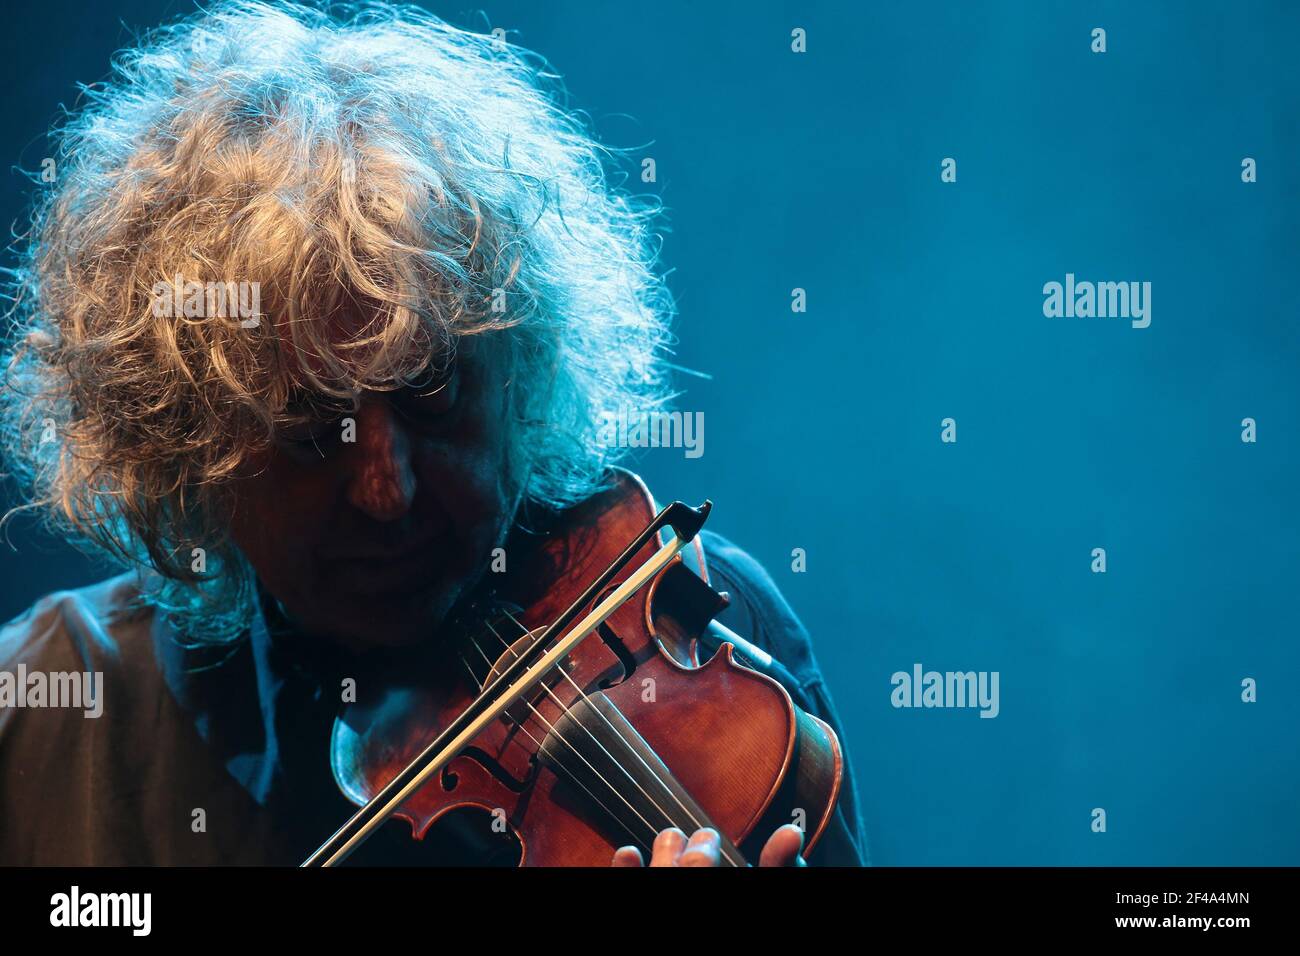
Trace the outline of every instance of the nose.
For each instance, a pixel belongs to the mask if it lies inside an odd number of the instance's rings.
[[[383,522],[395,521],[406,515],[411,507],[416,487],[415,475],[412,467],[410,441],[391,406],[383,396],[368,395],[362,398],[356,417],[355,441],[350,460],[350,473],[347,480],[347,498],[351,505],[372,519]]]

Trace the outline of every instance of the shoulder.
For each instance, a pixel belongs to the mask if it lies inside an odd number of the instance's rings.
[[[727,593],[731,604],[718,615],[718,621],[770,653],[786,670],[796,686],[781,678],[801,707],[830,724],[843,749],[844,771],[837,810],[830,829],[819,844],[814,862],[836,865],[860,865],[867,862],[866,837],[860,814],[858,793],[839,716],[816,660],[810,636],[767,570],[751,555],[721,535],[703,530],[700,536],[707,574],[713,589]]]
[[[118,669],[139,648],[141,632],[147,638],[154,611],[141,603],[138,580],[134,574],[127,573],[82,588],[58,591],[45,596],[0,628],[0,668],[9,668],[20,663],[46,670],[106,671]]]
[[[158,755],[170,747],[168,713],[153,648],[154,611],[142,605],[135,575],[123,575],[90,586],[47,594],[0,629],[0,818],[23,819],[24,827],[0,828],[0,861],[11,864],[141,863],[150,861],[141,793],[161,786]]]
[[[776,657],[804,688],[821,681],[821,676],[813,651],[809,634],[769,573],[752,555],[721,535],[707,530],[700,534],[709,581],[715,589],[727,594],[731,604],[718,617],[720,622],[755,643]]]

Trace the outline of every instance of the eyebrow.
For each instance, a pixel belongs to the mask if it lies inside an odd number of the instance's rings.
[[[449,355],[443,353],[432,355],[421,369],[415,382],[382,391],[394,395],[406,394],[423,395],[432,394],[446,387],[457,378],[466,361],[457,350]],[[283,413],[295,416],[307,415],[320,418],[323,412],[326,416],[347,413],[344,407],[333,407],[332,403],[344,403],[345,399],[340,399],[299,386],[294,388],[284,406]],[[363,386],[359,386],[363,392],[370,390]]]
[[[301,392],[292,396],[286,403],[284,407],[284,412],[289,414],[300,415],[315,411],[315,403],[313,394]]]
[[[336,414],[343,414],[343,409],[331,407],[331,402],[336,401],[332,397],[304,390],[299,390],[285,404],[283,413],[290,416],[323,420]]]

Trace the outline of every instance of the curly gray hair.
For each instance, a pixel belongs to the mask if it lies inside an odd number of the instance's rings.
[[[8,288],[12,299],[2,440],[13,474],[25,482],[30,503],[60,530],[164,581],[157,602],[187,619],[189,633],[226,637],[246,624],[251,608],[251,573],[223,530],[230,480],[293,414],[303,393],[332,401],[410,384],[465,336],[499,331],[514,397],[511,461],[527,463],[526,498],[555,508],[578,501],[600,486],[618,450],[600,441],[600,413],[627,405],[647,408],[667,400],[663,352],[672,305],[655,266],[652,207],[610,188],[602,161],[608,154],[558,102],[535,57],[492,37],[465,32],[415,8],[376,3],[324,9],[233,0],[153,32],[115,58],[109,82],[83,89],[84,103],[59,130],[58,182],[40,197]],[[211,281],[257,283],[266,324],[204,319],[155,308],[160,286]],[[327,317],[347,300],[365,303],[372,320],[349,342],[332,341]],[[200,543],[216,558],[202,574],[191,567],[190,549]],[[312,362],[293,362],[286,350],[313,356]]]

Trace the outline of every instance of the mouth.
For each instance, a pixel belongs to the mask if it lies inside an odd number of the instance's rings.
[[[378,543],[368,546],[330,551],[325,551],[324,558],[328,563],[353,564],[396,564],[427,553],[433,550],[438,540],[437,535],[427,534],[394,543]]]
[[[429,590],[439,583],[446,569],[445,564],[437,559],[436,551],[426,545],[421,547],[392,552],[377,552],[369,557],[352,557],[336,559],[327,562],[327,574],[331,588],[361,596],[383,597],[420,594]]]

